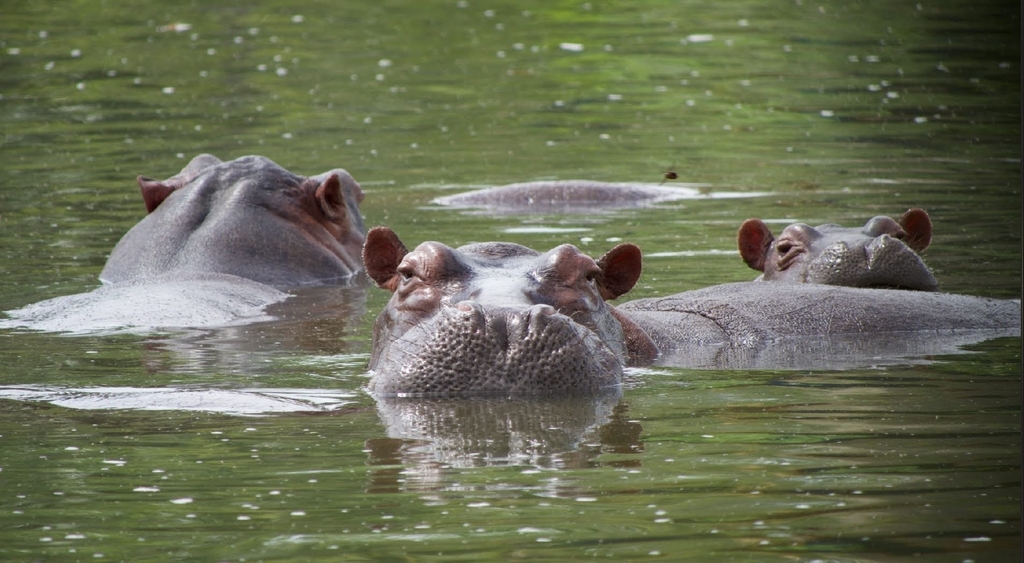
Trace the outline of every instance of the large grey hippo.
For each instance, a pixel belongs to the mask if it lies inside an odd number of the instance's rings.
[[[640,276],[642,252],[632,244],[620,244],[596,261],[569,244],[542,253],[516,244],[492,242],[452,248],[438,242],[425,242],[410,252],[392,230],[378,226],[368,232],[362,255],[368,276],[394,294],[375,322],[368,389],[376,395],[444,396],[591,393],[619,385],[624,365],[647,365],[660,362],[691,367],[804,367],[807,353],[825,355],[820,366],[839,367],[852,360],[885,363],[885,355],[952,352],[959,344],[1020,333],[1020,302],[942,293],[771,282],[748,282],[722,285],[662,298],[635,300],[614,308],[605,301],[627,294]],[[840,351],[845,355],[835,364],[831,352]]]
[[[23,327],[40,330],[80,332],[128,328],[203,327],[266,319],[264,308],[289,296],[281,289],[318,284],[345,284],[362,268],[359,257],[365,230],[358,206],[364,197],[360,187],[346,171],[338,168],[312,177],[298,176],[262,156],[248,156],[225,162],[206,154],[195,157],[180,173],[162,182],[139,176],[138,182],[148,214],[122,237],[113,250],[99,276],[104,285],[92,292],[55,298],[6,313],[12,318],[0,322],[0,327]]]
[[[813,227],[799,222],[785,227],[776,240],[764,222],[758,219],[749,219],[740,226],[737,237],[740,254],[748,266],[763,273],[758,280],[812,283],[858,287],[885,287],[933,291],[938,289],[938,283],[917,253],[928,247],[933,232],[929,215],[923,209],[913,208],[903,214],[898,221],[882,216],[872,218],[861,228],[845,228],[835,224],[827,224]]]

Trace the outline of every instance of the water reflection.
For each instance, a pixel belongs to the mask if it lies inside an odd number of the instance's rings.
[[[0,386],[0,399],[47,403],[56,406],[79,410],[101,410],[183,411],[255,416],[277,413],[300,413],[336,411],[357,401],[358,393],[328,389],[272,388],[221,389],[198,386],[180,386],[145,388],[131,387],[91,387],[71,388],[52,386],[21,385],[17,386]]]
[[[353,340],[353,333],[360,328],[361,319],[366,312],[367,291],[365,287],[309,287],[292,290],[292,297],[267,309],[267,314],[273,317],[274,321],[204,330],[184,331],[151,336],[145,341],[142,356],[146,371],[150,373],[188,373],[225,370],[252,374],[266,372],[268,363],[285,351],[326,356],[332,356],[362,351],[362,339]]]
[[[377,492],[440,486],[446,469],[488,466],[520,466],[542,469],[580,468],[603,465],[595,459],[602,454],[617,454],[606,464],[617,467],[639,465],[639,458],[629,458],[645,451],[641,438],[642,426],[628,417],[629,405],[616,393],[593,397],[434,399],[377,398],[377,409],[386,431],[386,437],[368,439],[365,443],[370,465],[375,467],[368,488]]]
[[[1003,329],[999,330],[983,330],[842,335],[790,337],[752,344],[696,344],[668,351],[657,359],[656,365],[667,367],[724,369],[734,370],[753,369],[786,370],[843,370],[902,365],[919,365],[932,363],[938,356],[971,353],[965,346],[1007,336],[1019,336],[1020,329]]]

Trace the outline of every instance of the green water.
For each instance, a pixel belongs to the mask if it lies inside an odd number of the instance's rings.
[[[411,246],[430,238],[454,245],[499,238],[543,249],[569,241],[598,256],[621,239],[638,243],[648,256],[635,296],[661,295],[755,276],[734,253],[735,229],[746,217],[853,225],[919,205],[930,212],[937,232],[925,256],[946,291],[1015,299],[1021,295],[1020,6],[1006,2],[469,2],[202,2],[10,2],[0,21],[0,311],[93,288],[110,248],[145,213],[133,177],[169,177],[201,151],[226,159],[256,153],[307,176],[341,166],[362,182],[367,225],[388,224]],[[388,298],[384,291],[362,287],[306,290],[274,324],[166,335],[64,336],[0,330],[0,560],[458,561],[463,560],[1020,561],[1021,340],[1006,338],[970,346],[970,353],[836,372],[636,370],[619,402],[426,402],[391,410],[361,392],[373,318]],[[655,208],[584,215],[492,215],[437,208],[430,199],[471,187],[556,178],[659,182],[668,169],[715,192],[771,192],[768,196],[684,201]]]

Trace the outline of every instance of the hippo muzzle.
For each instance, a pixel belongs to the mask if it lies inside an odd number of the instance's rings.
[[[523,395],[538,394],[596,393],[620,384],[622,376],[623,351],[614,349],[590,330],[547,305],[534,305],[524,309],[486,308],[477,302],[465,301],[453,307],[445,307],[430,321],[417,324],[388,346],[388,352],[374,357],[369,367],[373,374],[368,389],[375,394],[411,396]]]
[[[883,235],[868,240],[866,244],[848,244],[843,241],[834,242],[807,265],[805,282],[856,287],[883,287],[930,291],[938,290],[938,283],[923,260],[903,242],[887,235]]]

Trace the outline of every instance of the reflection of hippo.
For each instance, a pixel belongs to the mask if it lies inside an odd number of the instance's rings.
[[[524,212],[580,213],[585,212],[604,211],[609,209],[645,207],[662,202],[689,199],[704,199],[763,196],[764,192],[711,192],[707,184],[677,184],[670,186],[642,183],[611,183],[588,180],[561,180],[517,183],[436,198],[433,202],[441,205],[457,207],[475,207],[510,213]]]
[[[450,395],[591,392],[619,384],[625,362],[639,365],[650,363],[660,355],[677,358],[673,365],[686,365],[689,359],[672,351],[709,345],[714,353],[699,355],[696,365],[704,367],[723,345],[755,353],[766,348],[776,352],[781,339],[797,341],[805,350],[807,337],[886,336],[885,343],[918,332],[930,342],[941,341],[955,329],[983,331],[974,341],[1001,334],[1020,334],[1020,305],[1016,302],[937,293],[765,282],[727,284],[665,298],[636,300],[614,309],[603,301],[628,293],[641,273],[640,249],[627,243],[617,246],[596,262],[568,244],[543,253],[510,243],[480,243],[453,249],[437,242],[425,242],[410,253],[390,229],[379,227],[369,231],[362,255],[369,276],[394,294],[375,324],[369,368],[373,373],[368,390],[379,395]],[[863,354],[869,363],[877,363],[875,350],[852,349],[852,354]],[[740,365],[770,367],[741,354],[737,361]]]
[[[425,399],[413,401],[377,396],[377,408],[389,438],[406,441],[391,465],[421,466],[439,462],[448,467],[508,465],[527,465],[549,468],[572,466],[575,456],[592,457],[601,449],[586,456],[584,443],[601,443],[610,449],[620,445],[621,431],[615,433],[628,423],[625,416],[614,417],[620,394],[610,393],[592,397],[492,397],[468,399]],[[632,444],[639,444],[638,430],[632,436]],[[367,444],[372,452],[378,444],[371,442]]]
[[[209,155],[198,155],[177,175],[165,181],[138,178],[148,215],[128,232],[115,247],[99,277],[107,284],[90,293],[55,298],[8,313],[14,318],[0,324],[56,331],[91,331],[123,328],[190,327],[215,326],[241,321],[265,320],[264,307],[288,297],[277,289],[303,285],[346,283],[360,268],[358,257],[365,229],[357,206],[364,196],[359,186],[345,170],[337,169],[309,178],[295,175],[262,156],[247,156],[225,163]]]
[[[750,267],[763,273],[758,280],[800,282],[859,287],[886,287],[932,291],[937,290],[938,283],[917,253],[927,248],[931,239],[931,222],[926,212],[920,209],[909,209],[898,221],[882,216],[872,218],[861,228],[845,228],[832,224],[813,227],[800,223],[787,226],[776,240],[766,225],[758,219],[747,219],[738,231],[738,245],[742,257]]]

